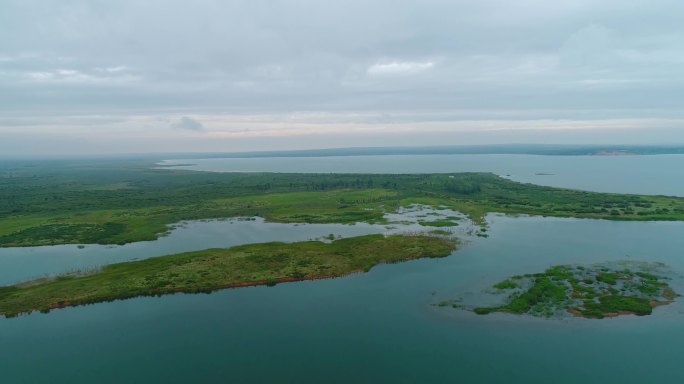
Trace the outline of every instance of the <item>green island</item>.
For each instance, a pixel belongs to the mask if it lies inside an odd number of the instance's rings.
[[[677,295],[668,284],[668,277],[656,273],[664,266],[660,264],[636,263],[632,262],[626,265],[615,267],[604,265],[583,266],[579,265],[562,265],[554,266],[541,273],[514,276],[498,283],[493,286],[498,292],[508,293],[507,304],[488,307],[477,307],[472,310],[478,314],[488,314],[494,312],[502,312],[549,317],[562,312],[568,312],[576,316],[598,319],[626,314],[634,314],[639,316],[650,315],[654,307],[672,302]]]
[[[0,164],[0,247],[66,244],[122,244],[138,241],[154,240],[168,231],[171,224],[186,220],[260,216],[269,221],[287,223],[386,223],[384,215],[413,204],[450,208],[463,213],[486,230],[484,216],[489,212],[617,220],[684,220],[684,198],[589,192],[519,183],[488,173],[416,174],[333,174],[241,173],[217,173],[164,169],[151,160],[102,160],[87,163],[65,160],[45,162],[16,161]],[[451,226],[457,222],[448,220],[422,223],[427,226]]]
[[[244,245],[225,249],[210,249],[107,265],[100,270],[89,273],[64,275],[31,281],[12,286],[0,287],[0,315],[11,317],[35,311],[47,312],[51,309],[124,299],[141,296],[151,296],[178,293],[206,293],[221,289],[257,285],[273,285],[283,282],[329,278],[365,271],[380,263],[394,263],[424,257],[443,257],[451,254],[459,242],[455,239],[415,235],[368,235],[337,240],[327,243],[316,241],[289,243],[276,242]]]

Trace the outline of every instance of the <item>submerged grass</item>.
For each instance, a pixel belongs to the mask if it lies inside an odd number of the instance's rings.
[[[282,243],[278,242],[244,245],[226,249],[211,249],[158,257],[137,261],[107,265],[97,272],[80,276],[68,275],[0,288],[0,315],[11,316],[34,311],[48,311],[52,309],[136,297],[169,294],[179,292],[191,293],[210,292],[218,289],[251,285],[274,285],[280,282],[341,276],[358,271],[367,271],[379,263],[393,263],[421,257],[441,257],[449,255],[456,248],[457,240],[437,237],[398,235],[389,236],[369,235],[336,240],[330,243],[311,241],[292,243]]]
[[[435,227],[451,227],[458,226],[458,222],[452,219],[442,219],[438,220],[430,221],[425,221],[421,220],[417,222],[422,226]]]

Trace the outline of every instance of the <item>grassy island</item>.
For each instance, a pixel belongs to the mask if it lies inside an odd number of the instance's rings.
[[[589,318],[600,318],[617,316],[622,314],[651,315],[653,307],[671,302],[677,296],[667,283],[668,278],[654,273],[661,265],[638,263],[631,263],[631,268],[612,268],[606,265],[586,266],[577,266],[561,265],[552,267],[541,273],[515,276],[495,284],[494,288],[502,293],[509,293],[507,304],[490,307],[478,307],[473,309],[476,314],[486,314],[494,312],[505,312],[519,314],[528,314],[547,317],[559,312],[566,311],[578,316]]]
[[[168,225],[185,220],[210,219],[240,216],[261,216],[269,221],[288,223],[323,223],[384,222],[384,214],[412,204],[441,206],[462,212],[483,226],[483,216],[490,212],[619,220],[684,220],[684,199],[675,197],[596,193],[518,183],[487,173],[415,174],[298,174],[272,173],[218,173],[155,169],[155,161],[94,160],[88,162],[66,161],[9,163],[0,165],[0,247],[66,244],[121,244],[155,239],[168,230]],[[427,227],[455,226],[456,220],[422,222]]]
[[[449,255],[457,245],[457,240],[438,237],[411,235],[369,235],[336,240],[330,243],[311,241],[292,243],[282,243],[278,242],[244,245],[226,249],[214,249],[163,256],[137,261],[107,265],[97,272],[81,275],[66,275],[38,280],[7,287],[0,287],[0,314],[8,317],[35,311],[47,312],[52,309],[143,296],[170,294],[180,292],[190,293],[209,292],[220,289],[256,285],[272,285],[282,282],[335,277],[368,270],[379,263],[392,263],[423,257],[443,257]]]

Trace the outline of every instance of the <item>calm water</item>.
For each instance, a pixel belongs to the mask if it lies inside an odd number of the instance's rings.
[[[375,267],[371,272],[337,279],[228,290],[209,295],[181,295],[137,299],[68,309],[0,321],[0,365],[3,383],[77,383],[222,382],[245,383],[294,382],[489,383],[588,383],[639,382],[684,383],[684,371],[679,370],[681,343],[684,338],[684,306],[681,301],[655,310],[653,317],[621,317],[599,321],[572,318],[547,320],[500,314],[483,316],[429,305],[443,299],[477,296],[488,286],[508,275],[538,271],[557,263],[588,263],[628,259],[666,262],[678,273],[684,272],[684,222],[637,223],[568,219],[489,216],[491,237],[473,241],[450,257]],[[304,238],[315,237],[312,226],[300,226]],[[675,184],[662,184],[649,187],[664,194]],[[207,242],[228,232],[228,227],[208,236]],[[194,225],[231,226],[223,222],[189,224],[190,230]],[[673,281],[674,289],[684,292],[681,279]],[[668,165],[671,172],[680,172],[678,163]],[[597,163],[606,158],[592,157]],[[81,253],[94,249],[88,245]]]
[[[383,226],[360,223],[353,225],[327,224],[303,224],[299,225],[272,223],[264,223],[263,219],[259,218],[254,221],[227,220],[223,221],[200,221],[183,223],[166,236],[154,241],[132,243],[121,246],[89,245],[82,249],[74,245],[9,248],[0,248],[0,285],[6,285],[50,274],[55,274],[96,268],[106,264],[124,261],[217,247],[228,247],[242,244],[273,241],[300,241],[322,237],[331,233],[345,237],[387,232]]]
[[[289,242],[311,240],[325,240],[326,236],[332,234],[336,237],[347,237],[378,233],[386,234],[412,232],[424,232],[430,229],[416,223],[422,219],[433,220],[450,216],[462,216],[462,220],[457,228],[446,228],[456,235],[469,239],[474,237],[468,235],[474,225],[461,214],[448,209],[436,210],[423,206],[416,206],[398,213],[385,215],[390,225],[373,225],[364,223],[346,224],[289,224],[265,222],[263,218],[193,221],[174,224],[169,234],[155,241],[137,242],[120,246],[90,244],[81,249],[76,245],[68,245],[10,248],[0,248],[0,286],[13,284],[45,276],[71,272],[92,270],[107,264],[183,252],[261,242],[280,241]]]
[[[442,172],[492,172],[518,181],[558,187],[564,187],[603,192],[658,194],[684,196],[684,155],[630,156],[549,156],[527,155],[395,155],[391,156],[365,156],[302,158],[201,159],[164,161],[163,165],[188,164],[176,168],[220,172],[270,172],[351,173],[419,173]]]

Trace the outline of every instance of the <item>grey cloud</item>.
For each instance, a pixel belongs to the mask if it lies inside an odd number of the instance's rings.
[[[181,129],[195,131],[203,131],[204,129],[203,124],[199,121],[189,117],[183,115],[179,121],[172,124],[172,128]]]
[[[392,110],[460,107],[475,108],[557,108],[568,103],[574,107],[613,108],[630,99],[624,97],[624,90],[644,90],[657,99],[669,97],[672,85],[682,87],[684,36],[679,19],[671,15],[684,13],[684,4],[677,1],[633,1],[628,8],[622,1],[507,1],[503,0],[463,1],[367,1],[323,2],[310,0],[248,1],[201,1],[191,4],[179,1],[72,1],[10,1],[0,19],[2,66],[8,67],[15,80],[5,74],[3,84],[16,85],[16,79],[32,79],[36,84],[17,86],[12,95],[26,104],[38,95],[44,106],[105,109],[124,108],[174,108],[265,111],[301,109],[330,110]],[[658,74],[644,66],[644,59],[659,67]],[[590,85],[603,84],[599,93]],[[59,94],[59,101],[45,96]],[[637,78],[643,83],[624,81]],[[134,67],[135,73],[122,76]]]
[[[0,112],[4,117],[98,115],[130,117],[135,115],[200,116],[215,114],[278,114],[300,111],[342,114],[388,114],[398,121],[404,116],[445,116],[456,110],[467,110],[470,119],[489,119],[503,111],[509,116],[523,115],[527,118],[609,118],[624,113],[638,117],[684,116],[684,29],[681,22],[684,6],[681,0],[517,0],[358,0],[336,1],[304,0],[199,0],[192,2],[177,0],[120,1],[90,0],[4,0],[0,17]]]

